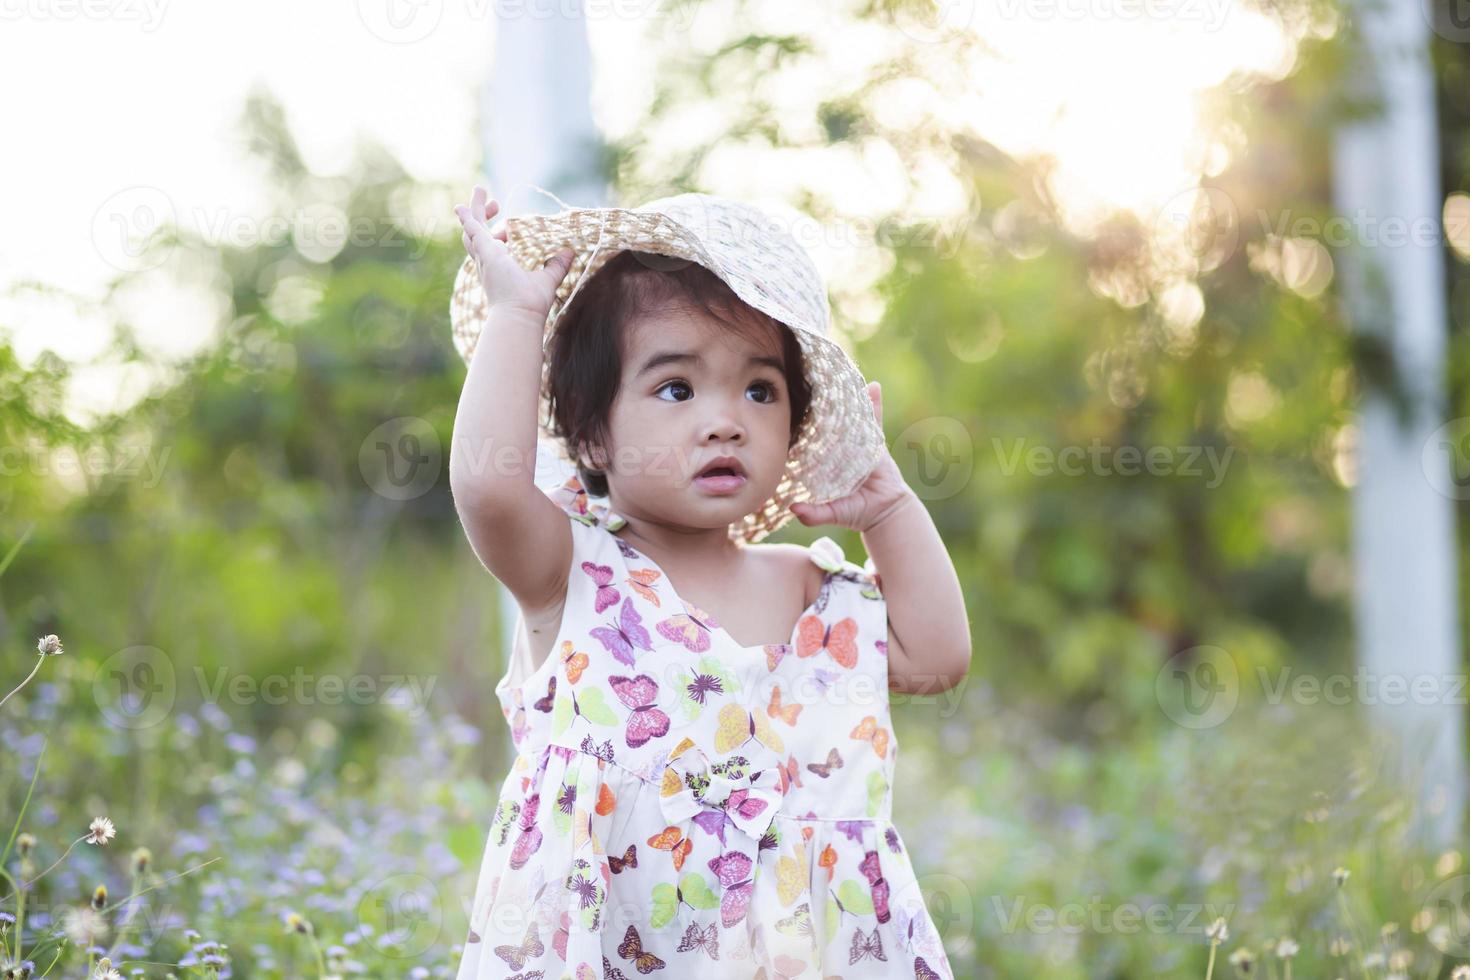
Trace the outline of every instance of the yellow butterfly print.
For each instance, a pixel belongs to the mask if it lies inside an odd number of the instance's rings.
[[[715,739],[716,749],[722,754],[732,751],[747,742],[752,735],[760,742],[778,753],[785,752],[784,744],[762,712],[753,714],[736,704],[726,704],[719,712],[719,721]]]

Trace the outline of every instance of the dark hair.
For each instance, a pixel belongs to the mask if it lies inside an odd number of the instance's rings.
[[[587,279],[564,314],[548,346],[547,386],[552,433],[563,439],[573,457],[582,486],[593,496],[604,497],[609,492],[605,472],[583,466],[579,451],[608,445],[610,411],[621,381],[625,328],[634,318],[682,301],[691,302],[744,337],[753,337],[776,329],[781,339],[786,386],[791,400],[791,425],[788,449],[796,442],[808,413],[812,393],[804,373],[802,351],[792,329],[742,301],[718,275],[693,261],[625,249]]]

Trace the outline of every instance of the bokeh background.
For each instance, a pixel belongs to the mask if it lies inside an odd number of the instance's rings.
[[[974,668],[963,686],[933,697],[895,695],[899,822],[956,971],[963,977],[1446,976],[1470,958],[1470,884],[1464,865],[1463,507],[1470,451],[1470,16],[1456,0],[976,0],[509,2],[366,0],[340,5],[24,0],[0,10],[0,111],[8,146],[0,199],[0,695],[0,961],[79,978],[106,956],[124,976],[452,977],[510,741],[492,690],[504,667],[511,606],[467,546],[447,485],[448,448],[464,369],[450,342],[447,297],[463,251],[453,209],[479,180],[514,213],[557,209],[532,183],[574,204],[628,204],[689,189],[742,197],[773,208],[811,250],[829,283],[838,335],[884,392],[889,445],[947,540],[971,610]],[[774,540],[835,538],[861,563],[857,534],[791,523]],[[100,815],[117,836],[82,841]],[[38,654],[36,639],[55,634],[65,652]]]

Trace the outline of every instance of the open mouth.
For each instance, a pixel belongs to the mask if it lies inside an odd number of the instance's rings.
[[[739,489],[746,480],[745,472],[737,460],[725,458],[713,461],[698,473],[695,478],[695,484],[708,491],[719,492],[727,492]]]

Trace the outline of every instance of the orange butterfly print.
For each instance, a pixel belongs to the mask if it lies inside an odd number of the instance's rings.
[[[651,587],[661,575],[660,571],[646,568],[630,570],[628,583],[635,592],[656,607],[660,607],[661,603],[657,592]]]
[[[776,685],[772,689],[770,701],[767,708],[768,716],[777,717],[789,725],[795,726],[798,718],[804,706],[800,704],[782,704],[780,687]]]
[[[788,753],[788,759],[786,763],[778,765],[778,769],[781,779],[781,784],[780,788],[783,795],[788,792],[791,786],[803,787],[800,777],[800,766],[794,756]]]
[[[819,866],[829,869],[835,867],[837,860],[837,852],[829,843],[823,849],[819,856],[818,862]]]
[[[870,715],[864,717],[860,723],[851,731],[850,737],[856,739],[870,741],[877,755],[881,758],[886,758],[886,752],[889,741],[889,731],[885,728],[878,726],[874,716]]]
[[[670,851],[676,871],[681,870],[684,862],[688,855],[692,850],[692,840],[684,836],[678,827],[670,826],[664,830],[648,839],[647,843],[656,849]]]
[[[602,783],[599,788],[598,797],[595,807],[595,811],[598,815],[605,816],[612,812],[615,807],[616,798],[614,793],[606,783]]]
[[[572,641],[563,641],[560,657],[562,663],[565,667],[568,680],[574,684],[578,682],[582,673],[586,669],[590,662],[588,655],[583,652],[574,652]]]
[[[797,651],[798,657],[811,657],[825,648],[837,663],[849,669],[855,667],[858,655],[857,638],[859,625],[850,617],[845,617],[828,627],[816,615],[806,615],[798,624]]]

